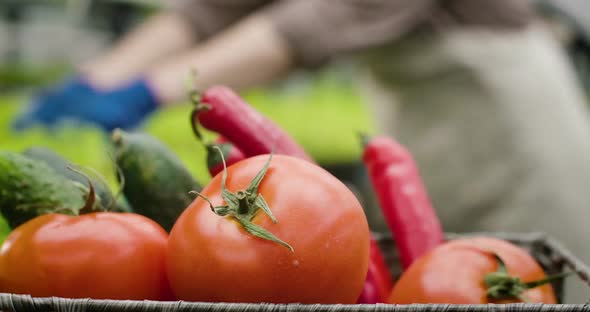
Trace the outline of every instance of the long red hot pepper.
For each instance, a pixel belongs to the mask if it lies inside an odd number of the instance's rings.
[[[222,136],[219,136],[213,143],[209,143],[205,144],[207,156],[207,164],[210,175],[213,177],[223,170],[223,163],[219,153],[213,146],[218,146],[222,152],[226,163],[228,167],[233,164],[247,158],[243,152]]]
[[[315,163],[312,157],[308,155],[302,147],[281,128],[258,112],[231,89],[224,86],[216,86],[208,89],[197,99],[198,94],[194,93],[190,98],[197,104],[191,116],[191,123],[197,137],[202,138],[197,126],[197,122],[206,129],[216,132],[225,138],[247,157],[271,153],[288,155],[301,158]],[[372,303],[385,302],[391,289],[392,279],[382,254],[373,237],[371,237],[369,268],[362,293],[359,298],[359,303]]]
[[[364,303],[368,304],[381,303],[385,303],[392,290],[393,284],[393,280],[387,264],[375,239],[371,236],[370,249],[370,258],[366,280],[361,295],[357,301],[357,303]]]
[[[226,138],[231,142],[248,157],[271,153],[289,155],[297,157],[313,162],[313,160],[295,140],[280,127],[257,111],[230,88],[223,86],[215,86],[208,89],[203,93],[197,106],[192,115],[194,128],[198,134],[195,124],[197,122],[205,128],[218,133]]]
[[[376,137],[365,141],[365,149],[363,155],[363,159],[385,219],[393,235],[403,268],[407,268],[418,258],[443,242],[444,236],[441,225],[425,189],[415,162],[410,153],[399,143],[388,137]]]

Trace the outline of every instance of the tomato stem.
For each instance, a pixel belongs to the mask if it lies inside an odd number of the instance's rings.
[[[119,185],[117,191],[113,197],[112,201],[108,206],[107,210],[113,210],[113,209],[117,202],[117,200],[123,193],[126,183],[125,177],[122,169],[117,163],[115,159],[112,154],[109,154],[109,158],[110,158],[112,162],[116,172],[116,178]]]
[[[272,159],[272,152],[264,166],[252,180],[246,189],[233,193],[226,189],[227,170],[223,152],[218,146],[212,146],[220,153],[223,164],[221,195],[227,205],[221,206],[213,206],[212,202],[205,196],[195,191],[189,193],[199,196],[208,202],[213,212],[220,216],[230,216],[237,220],[248,233],[263,239],[269,240],[284,246],[294,253],[294,248],[271,233],[259,226],[251,222],[260,209],[267,214],[273,223],[277,223],[276,219],[262,195],[258,191],[259,186],[265,175]]]
[[[505,299],[519,299],[524,302],[530,302],[524,293],[525,291],[566,277],[577,272],[565,272],[549,276],[540,280],[529,282],[523,282],[517,277],[509,275],[505,263],[498,254],[491,252],[498,264],[498,268],[496,272],[489,273],[484,278],[484,282],[488,288],[487,289],[487,297],[498,300]]]
[[[71,166],[67,166],[67,169],[72,171],[86,178],[89,187],[88,192],[84,206],[78,209],[77,213],[78,215],[83,214],[95,212],[96,195],[93,184],[90,179],[86,174],[81,171],[76,169]]]
[[[200,130],[198,128],[198,114],[204,111],[211,109],[210,105],[204,104],[201,100],[201,94],[196,87],[196,81],[197,73],[196,69],[192,69],[189,78],[188,86],[189,92],[189,99],[194,106],[193,110],[191,111],[190,118],[190,122],[193,132],[198,139],[203,142],[204,140]]]
[[[230,154],[230,150],[234,147],[231,144],[227,143],[206,143],[205,146],[207,153],[208,157],[207,158],[207,164],[208,168],[212,168],[216,166],[218,166],[218,164],[222,163],[222,159],[217,152],[217,150],[213,147],[218,146],[221,150],[224,157],[224,158]]]
[[[199,103],[195,103],[195,106],[191,112],[190,117],[190,122],[192,130],[195,135],[199,140],[203,142],[204,138],[199,129],[198,124],[198,114],[204,111],[210,110],[211,108],[209,105],[198,102]]]

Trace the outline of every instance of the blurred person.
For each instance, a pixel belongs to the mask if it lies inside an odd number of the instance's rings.
[[[335,57],[354,56],[363,66],[358,80],[371,105],[381,132],[393,136],[410,149],[416,159],[434,204],[446,230],[454,232],[486,231],[545,232],[557,238],[589,264],[590,250],[584,243],[590,232],[585,221],[590,205],[590,121],[585,108],[585,99],[564,53],[538,20],[528,1],[422,0],[186,0],[175,2],[175,7],[150,20],[101,57],[81,66],[78,75],[35,100],[27,112],[16,119],[15,128],[22,129],[38,123],[51,126],[68,117],[96,124],[106,129],[136,127],[154,111],[184,100],[187,95],[185,82],[190,69],[198,69],[196,87],[203,89],[215,84],[223,84],[242,90],[277,80],[297,68],[315,68]],[[573,302],[583,302],[590,296],[582,287],[567,290]],[[379,224],[379,212],[369,212],[369,220]],[[383,221],[375,229],[386,230]]]
[[[543,19],[555,35],[557,39],[566,50],[583,85],[587,94],[590,94],[590,2],[585,0],[534,0],[539,12]]]

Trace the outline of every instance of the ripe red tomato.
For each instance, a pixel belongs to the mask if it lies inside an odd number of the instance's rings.
[[[293,247],[294,253],[281,244],[257,237],[247,232],[234,216],[217,216],[205,200],[198,198],[180,216],[170,233],[167,257],[167,270],[173,292],[178,299],[190,301],[299,303],[355,303],[361,292],[367,271],[369,247],[369,231],[367,221],[361,206],[351,191],[341,182],[322,168],[307,161],[285,155],[273,155],[269,168],[258,189],[278,222],[274,224],[268,215],[260,209],[251,221]],[[236,163],[228,168],[227,189],[232,192],[245,189],[269,159],[269,155],[260,155]],[[202,192],[216,206],[226,204],[221,195],[222,174],[217,174]]]
[[[523,282],[537,281],[546,278],[545,273],[536,260],[523,249],[506,241],[493,238],[480,237],[474,238],[453,240],[444,244],[425,255],[412,264],[396,283],[387,302],[400,304],[425,303],[474,304],[522,302],[518,298],[495,300],[487,297],[487,287],[483,280],[487,274],[498,271],[498,261],[490,252],[494,252],[504,261],[509,275],[518,278]],[[551,304],[556,302],[555,294],[550,284],[545,285],[523,291],[522,295],[530,302]]]
[[[120,299],[144,299],[159,300],[172,299],[165,271],[165,252],[167,241],[167,234],[159,225],[147,218],[136,214],[99,212],[74,217],[58,214],[49,214],[40,216],[14,229],[0,248],[0,291],[7,293],[27,294],[37,297],[56,296],[70,298]]]

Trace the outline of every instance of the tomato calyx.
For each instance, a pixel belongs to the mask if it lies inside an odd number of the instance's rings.
[[[95,190],[93,184],[90,179],[85,173],[70,166],[66,168],[82,176],[87,179],[88,185],[88,192],[84,206],[74,211],[75,214],[80,215],[94,212],[99,211],[107,211],[99,206],[101,205],[96,205],[96,198],[97,198]]]
[[[488,273],[484,278],[484,282],[487,287],[487,297],[494,300],[513,299],[518,299],[524,302],[530,302],[524,293],[527,289],[528,290],[566,277],[576,272],[565,272],[549,276],[540,280],[529,282],[523,282],[517,277],[509,275],[505,263],[498,254],[492,253],[498,263],[498,268],[496,272]]]
[[[275,242],[287,248],[294,253],[293,247],[280,239],[273,234],[252,222],[257,213],[261,210],[270,218],[273,223],[277,223],[276,219],[262,195],[257,191],[267,171],[272,159],[272,152],[264,166],[252,180],[247,188],[233,193],[226,188],[227,170],[223,152],[218,146],[212,146],[219,151],[223,165],[221,195],[226,204],[222,206],[214,206],[208,198],[196,191],[191,191],[190,193],[199,197],[208,202],[212,211],[219,216],[223,217],[228,216],[234,218],[249,233],[257,237]]]

